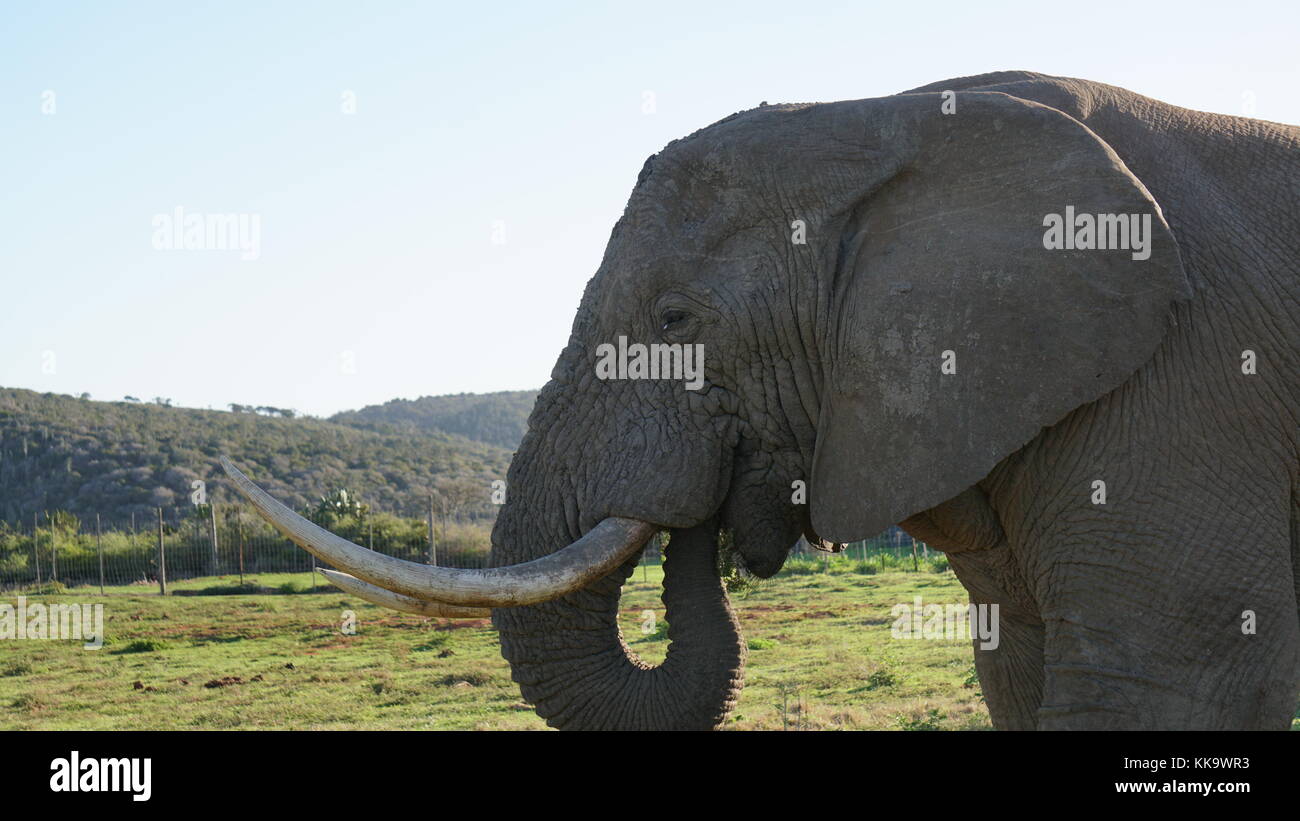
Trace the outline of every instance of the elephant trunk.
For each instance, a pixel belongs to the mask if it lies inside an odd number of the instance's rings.
[[[716,566],[717,528],[711,521],[686,530],[673,531],[665,555],[663,599],[671,642],[664,663],[653,667],[641,661],[625,643],[617,622],[620,587],[636,566],[633,559],[587,588],[542,604],[492,611],[504,655],[523,694],[550,726],[563,729],[598,730],[702,730],[715,728],[725,720],[742,686],[745,645]]]

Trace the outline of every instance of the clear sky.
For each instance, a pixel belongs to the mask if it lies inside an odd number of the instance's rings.
[[[1155,3],[854,2],[456,3],[43,3],[31,10],[4,0],[0,19],[0,385],[108,398],[169,396],[179,405],[222,408],[232,401],[324,414],[398,397],[539,387],[566,339],[574,311],[645,158],[673,139],[758,102],[818,101],[880,96],[946,78],[1004,69],[1024,69],[1104,81],[1191,108],[1300,123],[1300,3],[1213,2]],[[154,218],[178,207],[188,214],[243,214],[258,217],[260,254],[247,261],[235,250],[156,250]]]

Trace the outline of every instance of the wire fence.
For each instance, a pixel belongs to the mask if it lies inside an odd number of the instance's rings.
[[[931,548],[925,543],[915,539],[900,528],[895,526],[873,538],[849,543],[836,553],[814,548],[801,538],[787,559],[786,568],[805,570],[808,563],[820,563],[823,567],[836,566],[848,566],[861,572],[889,569],[919,571],[948,570],[946,553]]]
[[[167,512],[158,509],[150,522],[141,516],[125,522],[107,522],[97,517],[86,523],[68,515],[25,523],[0,523],[0,590],[89,588],[88,592],[132,592],[107,588],[156,586],[161,592],[167,583],[212,576],[239,576],[241,585],[247,576],[272,573],[307,573],[326,566],[264,523],[252,510],[235,504]],[[492,520],[467,516],[434,517],[425,521],[383,515],[322,521],[315,516],[316,523],[375,551],[406,560],[460,568],[483,568],[488,564]]]
[[[156,510],[151,522],[140,516],[128,521],[109,523],[96,518],[87,523],[66,514],[22,524],[0,522],[0,590],[135,593],[151,588],[165,593],[167,584],[208,577],[237,577],[242,589],[248,578],[263,574],[310,573],[329,564],[321,562],[267,525],[248,507],[223,504],[170,511]],[[335,518],[310,516],[316,523],[364,547],[399,559],[456,568],[484,568],[489,565],[491,518],[462,515],[413,519],[381,514],[368,516]],[[857,562],[893,568],[918,570],[938,555],[895,527],[875,538],[849,544],[838,556],[814,549],[801,539],[790,554],[790,564]],[[646,548],[641,564],[658,564],[662,558],[657,537]]]

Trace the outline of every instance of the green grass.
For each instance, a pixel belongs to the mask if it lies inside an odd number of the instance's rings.
[[[241,578],[237,575],[212,576],[170,581],[167,586],[169,595],[185,595],[218,596],[222,595],[294,593],[311,592],[308,588],[316,588],[315,592],[338,592],[325,582],[320,575],[304,571],[295,573],[250,573]],[[75,595],[81,601],[85,596],[98,593],[99,588],[93,585],[69,588],[57,584],[58,590],[52,590],[50,582],[37,589],[30,588],[0,593],[0,598],[10,599],[19,594],[31,597],[39,594],[52,596],[64,592]],[[142,582],[123,585],[107,585],[104,589],[108,602],[114,601],[118,595],[145,597],[158,595],[159,587],[157,582]]]
[[[336,591],[315,595],[248,594],[158,596],[155,589],[128,586],[103,597],[82,589],[57,601],[104,602],[107,640],[102,650],[89,651],[74,641],[5,641],[0,659],[0,729],[544,729],[544,723],[522,702],[489,621],[426,619],[381,609]],[[753,583],[733,599],[749,646],[746,685],[728,726],[738,729],[984,729],[990,726],[966,640],[893,640],[890,607],[919,595],[929,602],[965,602],[965,593],[951,572],[914,572],[888,568],[872,573],[852,572],[854,562],[839,556],[826,565],[817,559],[769,581]],[[661,568],[638,568],[625,589],[619,621],[632,648],[648,662],[662,661],[667,644],[660,593]],[[265,574],[244,580],[256,589],[302,591],[312,584],[306,574]],[[237,586],[238,577],[178,582],[173,592]],[[356,635],[344,635],[339,628],[348,609],[356,614]],[[655,611],[653,626],[642,614]]]
[[[488,620],[432,620],[387,611],[336,592],[294,596],[314,586],[307,573],[248,576],[242,589],[236,576],[193,580],[170,584],[168,598],[143,585],[109,588],[104,598],[86,587],[57,599],[104,602],[107,639],[104,649],[90,652],[74,641],[7,641],[0,677],[0,729],[328,728],[333,729],[543,729],[544,724],[521,699]],[[934,600],[964,601],[964,594],[952,574],[886,571],[870,575],[852,572],[849,561],[834,559],[828,567],[821,562],[793,563],[791,574],[752,585],[734,600],[750,647],[746,687],[730,724],[736,728],[893,728],[934,724],[943,729],[989,726],[977,685],[970,685],[971,655],[966,642],[891,640],[889,607],[918,593]],[[668,644],[660,596],[661,568],[639,568],[627,586],[621,606],[622,627],[633,649],[649,662],[661,661]],[[339,632],[345,609],[356,612],[356,635]],[[644,634],[645,609],[656,612],[652,631]]]

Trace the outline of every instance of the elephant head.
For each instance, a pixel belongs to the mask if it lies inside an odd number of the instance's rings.
[[[504,654],[524,695],[552,726],[568,728],[710,728],[723,721],[740,688],[745,647],[716,569],[718,533],[730,531],[739,563],[759,577],[775,574],[799,536],[837,541],[865,538],[962,493],[1042,429],[1119,385],[1151,357],[1164,332],[1171,303],[1188,291],[1176,247],[1157,205],[1111,149],[1079,122],[1052,108],[999,93],[961,92],[955,97],[928,92],[833,104],[767,106],[737,114],[670,145],[646,163],[577,311],[570,338],[537,402],[508,476],[508,496],[493,533],[492,570],[456,571],[411,565],[363,551],[292,517],[237,476],[253,499],[291,538],[357,578],[336,577],[376,601],[434,615],[462,607],[491,607]],[[616,624],[619,593],[647,537],[668,529],[664,593],[672,643],[664,664],[650,668],[629,651]],[[1123,249],[1045,249],[1044,220],[1068,207],[1081,214],[1149,215],[1148,257]],[[702,373],[621,379],[604,358],[636,343],[703,350]]]

